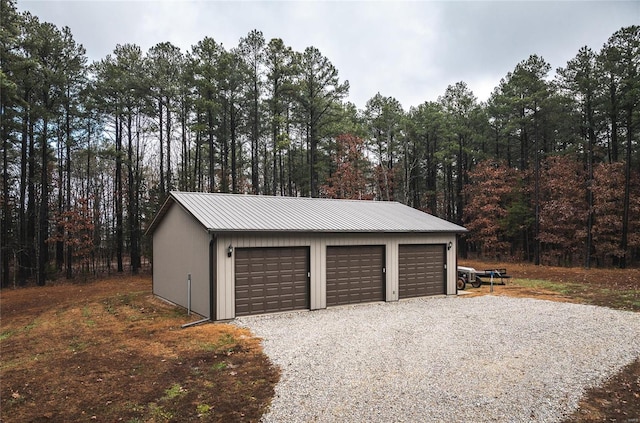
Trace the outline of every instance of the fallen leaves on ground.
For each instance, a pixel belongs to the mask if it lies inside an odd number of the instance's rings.
[[[6,423],[30,421],[100,421],[151,422],[180,421],[257,422],[271,400],[280,373],[262,352],[259,340],[247,330],[223,323],[200,325],[181,330],[182,324],[197,320],[199,316],[187,316],[185,312],[152,296],[150,276],[113,278],[83,284],[65,283],[52,286],[2,290],[1,352],[1,421]]]

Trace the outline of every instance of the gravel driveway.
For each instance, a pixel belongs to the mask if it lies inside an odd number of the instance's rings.
[[[450,421],[549,422],[558,421],[576,408],[578,401],[586,388],[597,385],[640,356],[640,314],[592,306],[495,296],[482,296],[473,298],[454,297],[415,299],[392,303],[379,303],[332,308],[324,310],[238,318],[237,324],[248,327],[263,340],[265,352],[283,371],[269,414],[262,419],[266,422],[434,422]]]

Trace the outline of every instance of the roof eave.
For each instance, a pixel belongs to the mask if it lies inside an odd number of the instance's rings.
[[[146,236],[152,235],[155,230],[162,220],[173,203],[177,200],[170,194],[165,201],[154,217],[154,218],[144,233],[145,237]]]
[[[277,233],[287,232],[300,233],[320,233],[357,234],[399,234],[403,233],[412,234],[452,233],[465,233],[469,231],[465,229],[421,230],[339,230],[309,229],[293,229],[289,228],[273,229],[265,229],[215,228],[207,228],[208,233]]]

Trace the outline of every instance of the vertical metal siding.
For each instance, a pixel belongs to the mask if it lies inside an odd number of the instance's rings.
[[[231,258],[227,258],[227,248],[230,243],[235,248],[289,246],[308,246],[310,250],[310,306],[312,310],[326,308],[326,247],[344,245],[384,245],[386,261],[386,301],[398,301],[398,282],[399,278],[398,253],[399,244],[447,244],[451,241],[453,246],[450,251],[445,247],[446,264],[447,295],[456,295],[456,237],[454,233],[420,234],[325,234],[309,233],[259,234],[243,233],[241,234],[218,234],[216,257],[217,263],[217,320],[231,319],[235,317],[234,267],[235,253]]]
[[[397,267],[398,243],[393,239],[386,243],[386,271],[385,275],[386,281],[386,293],[385,297],[387,301],[398,301],[398,279],[396,275],[398,272]]]
[[[188,304],[187,275],[191,273],[192,287],[192,310],[200,315],[209,317],[209,239],[209,234],[190,216],[180,206],[172,206],[163,220],[163,224],[158,227],[153,235],[153,293],[163,298],[186,308]]]

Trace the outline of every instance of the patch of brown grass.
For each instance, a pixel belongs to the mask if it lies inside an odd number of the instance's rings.
[[[259,340],[248,331],[235,326],[215,323],[181,329],[180,325],[198,319],[152,296],[150,277],[132,277],[111,279],[84,284],[67,284],[2,291],[0,342],[2,361],[0,365],[0,420],[5,423],[31,421],[84,421],[88,420],[138,422],[191,421],[202,419],[206,421],[258,421],[270,402],[280,373],[262,352]]]

